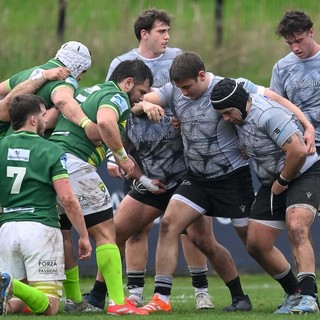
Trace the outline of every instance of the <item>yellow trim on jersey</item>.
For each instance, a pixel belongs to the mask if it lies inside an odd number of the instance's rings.
[[[76,90],[74,86],[70,83],[65,82],[60,84],[59,84],[53,88],[55,89],[52,90],[51,97],[52,95],[56,89],[63,87],[65,87],[73,89],[74,92]]]
[[[68,173],[62,173],[64,174],[54,175],[56,176],[52,177],[52,181],[55,181],[61,179],[69,179],[69,177]]]
[[[109,149],[104,145],[102,146],[98,146],[95,148],[98,155],[100,159],[100,162],[97,158],[95,161],[96,156],[95,154],[91,154],[93,155],[89,157],[87,162],[92,165],[96,167],[97,167],[97,162],[98,160],[100,164],[101,163],[105,157],[106,153],[106,151]]]
[[[6,88],[9,92],[14,88],[11,88],[10,83],[10,79],[6,79],[8,80],[5,80]]]

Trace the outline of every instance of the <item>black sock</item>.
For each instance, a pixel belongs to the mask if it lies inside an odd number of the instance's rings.
[[[195,288],[208,288],[207,271],[207,270],[203,272],[190,272],[192,279],[192,286]]]
[[[107,295],[107,288],[105,283],[100,281],[96,280],[92,290],[90,292],[91,295],[96,297],[97,298],[101,299],[105,299]]]
[[[229,281],[226,285],[228,287],[232,298],[240,296],[244,296],[244,292],[243,292],[239,276],[238,276],[233,280]]]
[[[133,289],[138,287],[142,287],[143,289],[145,282],[145,278],[146,272],[144,271],[139,271],[127,270],[127,276],[128,280],[127,285],[128,290]]]
[[[304,278],[300,281],[301,294],[304,295],[316,296],[315,289],[315,278],[312,276],[308,276]]]
[[[291,295],[300,291],[300,287],[298,279],[296,277],[292,271],[291,269],[288,274],[282,278],[278,279],[276,279],[282,287],[287,294]]]

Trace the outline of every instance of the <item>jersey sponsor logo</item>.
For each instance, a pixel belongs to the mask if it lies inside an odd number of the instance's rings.
[[[80,206],[82,209],[87,208],[89,207],[89,203],[87,199],[85,199],[87,198],[83,196],[79,196],[77,197],[79,202]]]
[[[18,161],[20,161],[29,162],[30,156],[30,150],[17,148],[18,149],[13,149],[9,148],[8,151],[7,160]]]
[[[63,168],[67,170],[67,156],[68,155],[64,154],[60,156],[60,161]]]
[[[155,78],[154,80],[153,87],[158,88],[162,87],[164,85],[169,82],[170,82],[170,78],[168,77],[164,77],[162,78]]]
[[[202,101],[200,104],[199,109],[206,109],[210,107],[211,107],[211,101],[209,100],[204,100],[206,101]]]
[[[120,94],[116,94],[109,100],[112,102],[119,108],[120,114],[121,114],[125,111],[129,109],[127,102]]]

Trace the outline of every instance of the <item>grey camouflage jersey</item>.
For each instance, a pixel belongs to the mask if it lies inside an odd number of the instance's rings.
[[[170,83],[156,90],[164,105],[170,105],[173,109],[177,117],[180,122],[184,148],[184,154],[188,173],[199,179],[210,179],[219,177],[241,167],[248,165],[248,162],[241,157],[239,146],[239,140],[236,133],[235,127],[231,124],[223,121],[222,116],[213,109],[210,99],[210,94],[214,85],[223,78],[209,73],[210,79],[210,83],[205,93],[197,99],[193,100],[183,95],[180,89]],[[251,81],[240,78],[235,81],[243,83],[244,87],[250,92],[255,93],[262,87],[255,86]]]
[[[165,52],[157,58],[149,59],[145,58],[138,54],[138,50],[134,49],[122,55],[117,57],[111,62],[107,76],[106,81],[110,78],[110,76],[116,67],[119,63],[125,60],[131,60],[138,59],[143,61],[151,70],[154,78],[153,87],[159,88],[170,81],[169,74],[169,69],[172,62],[175,57],[183,51],[177,48],[172,48],[168,47]]]
[[[291,52],[275,64],[273,68],[270,88],[282,96],[286,98],[299,107],[316,129],[316,137],[315,141],[317,147],[320,147],[320,52],[312,57],[305,59],[301,59]]]
[[[281,148],[287,140],[293,134],[298,131],[303,132],[303,129],[300,123],[291,112],[274,101],[263,97],[255,93],[252,97],[252,105],[243,125],[236,126],[240,141],[244,147],[248,156],[252,159],[253,168],[256,173],[258,178],[262,185],[269,186],[277,179],[285,163],[285,154]],[[312,164],[318,160],[317,154],[307,157],[305,164],[301,170],[301,173],[308,169]]]
[[[143,173],[150,178],[155,178],[160,180],[166,184],[167,188],[171,188],[181,181],[186,173],[186,167],[184,161],[182,139],[180,133],[173,128],[171,124],[172,117],[173,115],[169,108],[165,108],[165,116],[158,124],[151,121],[145,116],[139,117],[130,115],[126,125],[126,133],[127,137],[138,151],[140,161],[141,161]]]

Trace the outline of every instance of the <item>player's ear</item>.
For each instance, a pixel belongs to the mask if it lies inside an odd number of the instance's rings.
[[[127,92],[131,90],[132,89],[134,85],[134,81],[132,77],[128,77],[130,78],[126,78],[125,81],[125,87],[127,91]]]
[[[309,31],[309,35],[312,39],[314,35],[314,29],[312,26]]]
[[[31,115],[28,120],[32,126],[36,126],[37,120],[36,116],[35,115]]]
[[[147,40],[148,36],[147,38],[148,33],[147,30],[143,29],[142,28],[140,35],[141,35],[141,39]]]
[[[206,77],[206,72],[201,70],[200,72],[199,70],[198,77],[200,81],[204,81]]]

